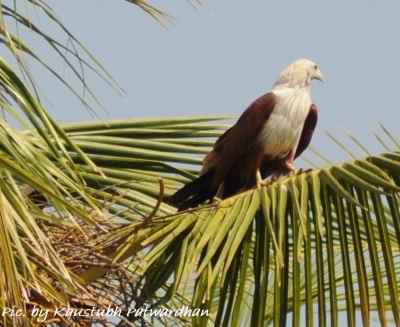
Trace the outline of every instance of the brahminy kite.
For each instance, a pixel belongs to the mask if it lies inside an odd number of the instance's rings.
[[[216,196],[223,199],[261,184],[263,180],[270,176],[274,178],[294,172],[293,161],[309,146],[317,121],[317,106],[312,103],[310,91],[312,79],[316,79],[323,82],[323,74],[315,63],[306,59],[300,59],[295,61],[281,72],[271,91],[253,102],[244,112],[233,127],[227,130],[215,143],[212,151],[207,154],[203,161],[203,167],[198,178],[186,185],[172,196],[169,201],[181,210],[196,206],[207,200],[211,200]]]

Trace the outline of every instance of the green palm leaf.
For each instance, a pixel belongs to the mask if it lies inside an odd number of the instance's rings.
[[[63,144],[68,144],[87,165],[97,169],[93,163],[66,135],[54,122],[42,106],[32,95],[15,73],[4,61],[0,58],[0,81],[1,105],[5,112],[26,126],[32,125],[37,131],[36,142],[10,127],[4,120],[0,120],[0,179],[0,260],[1,264],[0,275],[2,286],[1,303],[3,307],[10,307],[14,305],[27,311],[27,302],[33,300],[38,303],[68,304],[68,294],[79,294],[81,288],[78,280],[66,266],[48,237],[46,224],[70,226],[72,232],[85,235],[80,221],[98,227],[96,216],[102,217],[94,198],[87,193],[85,184]],[[45,212],[41,210],[44,204],[50,209]],[[35,201],[31,196],[32,192],[39,196]],[[13,317],[13,323],[20,323],[19,318]],[[9,321],[7,316],[2,316],[3,323]],[[46,156],[41,152],[41,148],[47,149]],[[75,198],[79,195],[79,201]]]
[[[45,1],[11,1],[1,0],[0,5],[0,44],[14,57],[19,73],[14,70],[4,59],[0,57],[0,105],[3,114],[0,120],[0,214],[0,304],[2,309],[15,307],[23,311],[25,317],[18,317],[2,314],[0,325],[24,325],[34,323],[28,313],[34,304],[47,309],[69,304],[75,299],[80,299],[84,302],[93,298],[88,290],[82,287],[82,282],[76,273],[78,265],[70,263],[71,248],[76,249],[79,243],[82,250],[92,244],[87,242],[93,232],[98,235],[111,226],[104,220],[103,207],[104,203],[93,197],[84,177],[85,171],[77,166],[74,161],[82,161],[90,172],[99,176],[98,166],[64,133],[44,108],[40,99],[43,95],[30,69],[32,63],[43,66],[62,84],[68,88],[90,111],[94,105],[102,106],[100,101],[85,80],[85,70],[97,75],[117,91],[122,91],[99,61],[68,29]],[[83,93],[78,92],[76,85],[64,78],[56,65],[52,66],[31,46],[32,35],[46,43],[66,66],[83,87]],[[60,29],[69,40],[69,45],[64,45],[51,34],[49,29],[42,27],[43,20],[55,29]],[[134,2],[156,18],[166,15],[143,1]],[[19,132],[21,126],[30,132]],[[60,248],[60,236],[63,240]]]
[[[286,320],[287,312],[291,311],[295,325],[306,320],[310,326],[317,306],[319,323],[323,325],[329,320],[338,321],[338,311],[347,310],[348,325],[355,325],[355,310],[361,310],[364,324],[368,325],[372,311],[378,310],[382,325],[387,321],[386,311],[392,311],[396,320],[399,265],[399,249],[398,202],[400,155],[395,151],[330,166],[277,181],[259,190],[251,190],[223,201],[217,205],[175,214],[173,209],[162,203],[156,215],[144,224],[141,215],[149,215],[159,196],[159,180],[153,176],[162,172],[166,187],[164,196],[168,196],[194,172],[186,165],[199,163],[199,154],[207,150],[208,138],[222,133],[222,124],[203,123],[201,118],[197,122],[189,119],[178,124],[169,121],[115,122],[103,127],[98,122],[86,127],[83,123],[80,130],[73,126],[65,128],[73,140],[96,134],[97,139],[86,139],[87,142],[109,144],[103,147],[91,148],[90,155],[124,159],[124,173],[120,173],[118,181],[112,180],[117,189],[132,189],[143,194],[134,198],[126,196],[138,210],[129,214],[125,211],[121,218],[133,220],[131,225],[116,233],[113,239],[123,240],[121,247],[111,255],[110,260],[121,262],[133,255],[141,256],[139,267],[135,266],[143,277],[142,296],[149,301],[179,301],[170,295],[186,292],[188,283],[195,286],[190,295],[192,306],[211,309],[211,320],[193,320],[193,325],[205,325],[211,322],[233,324],[249,317],[253,324],[262,324],[274,321],[279,324]],[[147,188],[123,184],[124,180],[148,175],[151,171],[153,178],[145,181]],[[110,174],[117,174],[120,161],[107,162],[97,162],[98,166],[106,165]],[[82,276],[90,283],[103,274],[95,267]],[[148,157],[148,149],[142,149],[136,140],[146,140],[146,146],[155,144],[157,150]],[[180,150],[175,145],[185,144],[190,139],[192,150],[185,148],[183,158],[176,155]],[[118,141],[118,153],[101,153]],[[148,209],[138,209],[137,202],[144,205],[144,195],[150,200]],[[132,146],[136,148],[131,165],[126,166],[128,159],[123,156],[132,154]],[[163,298],[158,297],[158,290],[164,287],[168,290]],[[306,306],[305,316],[301,307]],[[161,267],[169,267],[156,273]],[[177,163],[185,165],[178,168]]]

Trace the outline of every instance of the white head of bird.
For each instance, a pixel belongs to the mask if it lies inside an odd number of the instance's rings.
[[[324,77],[322,73],[317,64],[310,60],[306,59],[298,59],[292,63],[281,72],[278,78],[275,83],[274,88],[296,88],[309,87],[312,80],[316,79],[322,82],[324,81]]]

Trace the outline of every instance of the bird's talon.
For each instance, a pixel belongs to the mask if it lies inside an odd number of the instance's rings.
[[[223,200],[220,198],[216,196],[213,198],[213,204],[218,206]]]
[[[291,161],[288,161],[283,163],[283,168],[285,172],[286,170],[286,174],[287,174],[291,175],[293,172],[297,172],[297,171],[293,165]]]
[[[257,190],[260,190],[263,186],[267,185],[263,182],[258,182],[256,185]]]
[[[266,181],[264,180],[258,184],[261,186],[267,186],[271,184],[271,181],[270,180]]]

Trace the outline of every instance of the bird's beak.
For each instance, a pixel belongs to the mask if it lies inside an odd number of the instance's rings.
[[[325,80],[324,81],[324,77],[322,73],[318,68],[315,75],[314,74],[314,79],[316,79],[322,82],[323,84]]]

